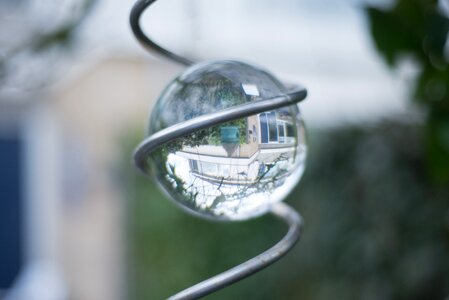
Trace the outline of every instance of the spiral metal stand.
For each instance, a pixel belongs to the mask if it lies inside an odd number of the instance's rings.
[[[191,119],[166,128],[148,137],[137,146],[134,155],[134,163],[142,172],[147,173],[148,169],[146,159],[151,152],[160,146],[175,139],[195,131],[206,128],[225,122],[290,105],[295,104],[305,99],[307,93],[306,89],[300,86],[291,86],[287,93],[276,97],[255,101]],[[267,267],[285,255],[296,243],[299,239],[302,228],[302,218],[293,208],[284,203],[277,203],[269,210],[272,214],[286,223],[289,229],[285,236],[275,245],[266,251],[251,259],[224,272],[214,276],[188,288],[168,298],[172,300],[187,299],[198,299],[241,280]],[[132,8],[130,16],[130,25],[135,36],[142,46],[151,52],[155,52],[185,66],[193,65],[194,61],[169,51],[151,40],[142,30],[139,22],[142,14],[155,0],[138,0]]]

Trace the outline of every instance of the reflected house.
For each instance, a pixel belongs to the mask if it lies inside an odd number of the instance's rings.
[[[221,145],[184,146],[181,151],[177,151],[175,154],[189,160],[190,172],[196,177],[216,185],[249,185],[260,182],[273,180],[275,176],[287,175],[295,155],[296,147],[295,130],[297,130],[289,108],[274,110],[245,118],[246,129],[244,130],[245,136],[239,138],[239,143],[228,143],[227,140],[231,127],[221,126]]]

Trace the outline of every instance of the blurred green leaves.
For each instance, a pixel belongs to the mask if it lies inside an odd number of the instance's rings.
[[[449,25],[449,21],[437,8],[437,1],[433,0],[399,0],[391,10],[383,10],[372,7],[367,8],[367,12],[371,26],[371,33],[378,49],[385,58],[389,65],[395,65],[402,54],[410,54],[421,62],[428,60],[435,66],[445,63],[444,56],[444,46],[446,42]]]
[[[449,19],[442,13],[437,0],[398,0],[390,9],[386,10],[370,7],[366,9],[374,42],[378,50],[391,67],[397,66],[404,56],[409,56],[419,65],[420,69],[416,82],[414,97],[427,111],[426,144],[428,169],[435,182],[442,184],[449,184],[449,146],[448,142],[449,128],[447,124],[449,117],[449,67],[445,51],[445,47],[449,31]]]
[[[85,0],[80,3],[81,8],[79,13],[75,15],[75,17],[69,20],[64,24],[47,33],[42,33],[37,35],[31,42],[29,46],[32,50],[37,52],[44,51],[54,46],[66,46],[70,45],[73,40],[76,30],[89,14],[93,7],[96,2],[95,0]]]
[[[49,7],[57,12],[57,8],[72,5],[71,13],[66,16],[42,21],[43,17],[40,14],[49,13],[46,9],[42,9],[39,13],[36,12],[34,16],[36,20],[30,19],[20,5],[15,8],[12,12],[14,22],[6,22],[1,30],[8,35],[8,42],[0,45],[0,97],[2,97],[2,91],[13,88],[18,91],[24,92],[42,88],[47,82],[51,73],[54,68],[48,67],[54,63],[56,57],[55,54],[60,54],[73,48],[76,35],[80,26],[89,15],[97,0],[80,0],[74,6],[74,3],[67,2],[55,4]],[[17,25],[22,18],[22,23],[28,24],[25,30]],[[43,66],[45,61],[48,66]],[[38,68],[34,67],[42,63]]]

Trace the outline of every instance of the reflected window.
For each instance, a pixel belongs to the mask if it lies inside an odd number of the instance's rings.
[[[261,143],[278,143],[282,144],[289,143],[294,143],[295,132],[295,128],[290,122],[290,121],[285,119],[285,116],[281,118],[281,117],[277,115],[275,111],[268,112],[259,114],[260,125],[261,135]]]
[[[278,125],[278,131],[279,139],[279,143],[284,143],[286,142],[285,135],[285,122],[280,122]]]
[[[219,173],[218,169],[218,165],[214,163],[206,162],[201,162],[201,169],[202,173],[207,174],[214,176]]]
[[[257,142],[257,130],[255,125],[252,126],[253,130],[253,142]]]
[[[276,117],[276,113],[273,111],[266,113],[267,114],[269,133],[269,141],[272,142],[277,142],[278,140],[278,135]]]
[[[221,177],[229,177],[231,174],[231,167],[227,162],[227,160],[224,160],[223,163],[215,163],[211,162],[199,161],[194,159],[190,159],[189,161],[190,167],[193,172],[204,176]]]
[[[261,143],[268,143],[268,123],[266,113],[263,113],[259,115],[260,120],[261,134]]]
[[[286,126],[286,136],[289,137],[293,137],[295,136],[295,132],[294,128],[292,124],[287,123]]]
[[[196,172],[199,172],[198,164],[197,160],[191,160],[193,159],[189,160],[190,165],[191,169],[192,170]]]
[[[276,113],[273,111],[269,112],[266,112],[259,115],[261,130],[261,143],[277,143],[278,141],[278,131],[276,117]]]

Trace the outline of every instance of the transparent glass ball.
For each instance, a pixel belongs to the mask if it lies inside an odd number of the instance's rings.
[[[224,220],[242,220],[258,216],[267,212],[272,204],[284,199],[295,186],[303,173],[306,153],[303,122],[297,105],[289,106],[239,119],[194,132],[163,145],[152,153],[147,159],[148,165],[161,188],[173,201],[191,213],[208,218]],[[171,82],[159,98],[150,116],[149,135],[165,128],[199,116],[242,104],[278,96],[286,93],[286,89],[273,75],[261,69],[244,63],[233,61],[215,61],[195,65]]]

